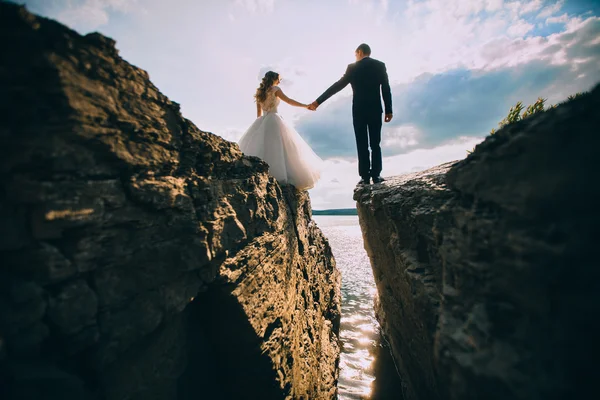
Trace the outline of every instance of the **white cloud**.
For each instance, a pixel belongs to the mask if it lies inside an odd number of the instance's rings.
[[[391,80],[400,83],[409,82],[417,76],[424,73],[438,74],[448,70],[462,68],[480,70],[486,70],[526,63],[538,58],[547,48],[556,44],[555,36],[561,33],[547,36],[530,35],[535,28],[535,21],[544,18],[542,25],[549,17],[551,22],[561,22],[565,24],[564,33],[568,35],[581,28],[584,22],[593,20],[594,16],[577,17],[564,14],[559,17],[554,15],[562,10],[565,2],[559,1],[551,5],[541,0],[504,1],[500,0],[431,0],[419,1],[409,0],[403,14],[403,23],[397,34],[407,39],[394,48],[394,54],[389,54],[388,70],[391,71]],[[567,62],[563,58],[544,55],[541,59],[550,60],[554,63]],[[517,49],[519,54],[512,54]],[[569,44],[562,43],[563,48]]]
[[[559,12],[562,8],[564,4],[564,0],[561,0],[543,8],[537,16],[538,19],[545,19]]]
[[[380,0],[380,4],[383,11],[386,12],[388,11],[389,5],[389,0]]]
[[[565,13],[559,16],[551,17],[550,17],[545,20],[546,24],[561,23],[565,24],[566,23],[569,21],[569,17],[567,13]]]
[[[514,37],[521,37],[525,35],[533,29],[534,25],[522,19],[520,19],[508,27],[507,32],[508,35]]]
[[[109,12],[129,13],[138,10],[143,10],[139,7],[138,0],[83,0],[75,3],[70,3],[56,15],[56,18],[67,25],[77,28],[83,28],[83,30],[93,30],[108,23],[109,21]]]
[[[274,12],[275,0],[235,0],[234,5],[245,9],[253,13],[259,13],[263,12],[268,13]]]
[[[475,145],[481,142],[484,138],[464,137],[460,137],[448,143],[431,149],[418,149],[409,153],[385,158],[384,162],[385,176],[392,176],[425,169],[447,162],[464,158],[467,154],[467,150],[472,150]]]
[[[600,45],[600,35],[593,39],[586,44],[586,46],[591,48],[591,47],[595,46]]]
[[[259,69],[257,77],[257,82],[260,82],[268,71],[275,71],[280,75],[281,83],[282,88],[291,87],[297,79],[303,77],[306,73],[302,66],[297,65],[292,58],[287,58],[282,60],[281,60],[276,63],[268,65],[264,65]]]
[[[503,0],[488,0],[485,2],[485,6],[484,8],[486,11],[491,12],[497,11],[501,9],[503,4]]]
[[[398,56],[411,61],[402,66],[406,81],[425,72],[436,73],[459,67],[480,68],[482,63],[479,53],[487,42],[505,37],[521,37],[533,29],[534,25],[520,17],[539,9],[542,4],[540,0],[510,1],[512,2],[477,0],[451,1],[441,0],[430,0],[417,2],[410,0],[404,13],[404,25],[399,34],[410,39],[401,46]]]
[[[417,139],[421,133],[417,127],[413,125],[402,125],[398,126],[394,126],[390,128],[386,127],[383,129],[382,136],[382,145],[384,148],[395,149],[403,149],[416,146],[418,143]]]
[[[355,203],[352,198],[354,189],[359,179],[357,166],[357,162],[339,159],[328,159],[325,163],[321,179],[315,188],[310,191],[312,205],[313,209],[349,208],[354,207]],[[390,157],[383,157],[383,176],[393,176],[423,170],[447,162],[464,158],[467,154],[467,150],[471,150],[475,145],[481,142],[482,138],[474,138],[459,138],[452,142],[432,149],[418,149],[406,154]]]
[[[578,48],[585,45],[587,32],[594,32],[600,28],[600,17],[591,17],[584,20],[577,18],[572,18],[568,21],[565,31],[544,37],[536,36],[525,38],[509,39],[505,37],[489,42],[481,50],[483,64],[481,69],[490,71],[494,69],[512,67],[534,61],[543,61],[553,65],[563,65],[572,63],[574,59],[568,55]]]
[[[530,1],[515,1],[507,3],[507,8],[513,10],[515,14],[521,16],[525,15],[530,14],[541,9],[543,5],[542,0],[534,0]]]

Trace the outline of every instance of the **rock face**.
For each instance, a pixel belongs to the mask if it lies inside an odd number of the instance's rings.
[[[335,398],[339,355],[340,279],[328,242],[312,220],[309,196],[290,187],[281,187],[267,172],[267,165],[258,159],[243,156],[236,145],[199,129],[181,116],[178,105],[164,97],[149,80],[148,74],[119,58],[113,41],[96,33],[82,36],[55,22],[29,14],[23,7],[1,2],[0,7],[0,110],[0,259],[0,398],[195,399],[199,398],[324,399]]]
[[[600,189],[594,180],[599,166],[600,89],[599,85],[592,92],[558,107],[506,127],[486,139],[463,161],[447,164],[423,172],[392,178],[383,184],[359,189],[355,193],[366,248],[370,256],[379,293],[378,315],[400,367],[408,399],[557,399],[584,398],[595,389],[593,382],[600,329],[595,317],[600,314],[600,271],[595,250],[600,226]]]

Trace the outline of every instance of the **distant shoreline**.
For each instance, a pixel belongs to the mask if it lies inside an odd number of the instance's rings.
[[[357,213],[357,209],[355,208],[348,208],[346,209],[339,209],[317,210],[313,210],[312,213],[314,215],[327,215],[331,216],[350,215],[358,215]]]

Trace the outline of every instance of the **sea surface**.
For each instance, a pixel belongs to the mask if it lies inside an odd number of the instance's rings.
[[[342,275],[342,289],[341,348],[339,391],[339,399],[402,400],[401,384],[387,344],[383,338],[374,311],[374,300],[377,293],[369,260],[364,248],[362,236],[357,216],[312,216],[328,239],[333,251],[337,266]]]

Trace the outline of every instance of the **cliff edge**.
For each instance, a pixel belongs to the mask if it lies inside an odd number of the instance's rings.
[[[150,81],[147,73],[120,58],[112,40],[96,33],[82,36],[54,21],[32,15],[22,7],[0,1],[0,110],[0,297],[0,398],[190,399],[194,398],[335,399],[339,357],[340,279],[328,242],[312,220],[309,195],[277,184],[261,160],[243,156],[236,145],[197,128],[180,114],[179,106],[162,95]]]
[[[377,313],[400,369],[408,399],[581,399],[593,392],[593,374],[600,326],[595,319],[600,311],[600,276],[595,251],[600,223],[600,189],[594,179],[599,168],[600,90],[599,86],[590,92],[564,104],[505,127],[487,138],[464,160],[439,166],[426,171],[392,178],[382,184],[356,189],[355,196],[366,248],[371,260],[379,295]]]

